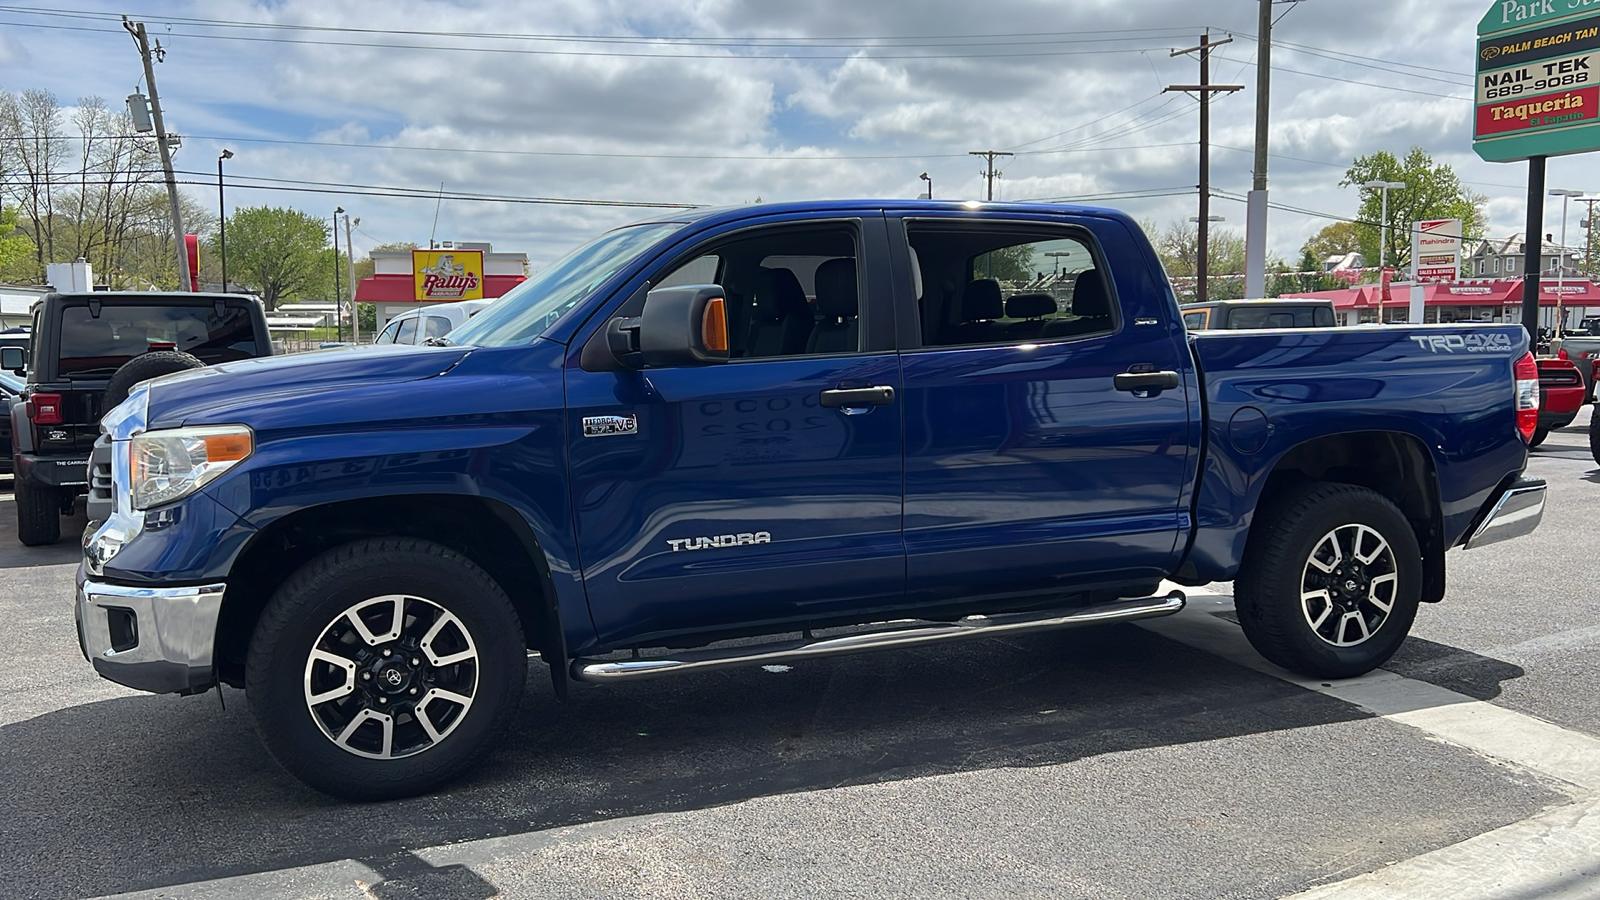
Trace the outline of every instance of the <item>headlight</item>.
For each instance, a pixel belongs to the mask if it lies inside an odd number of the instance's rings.
[[[132,502],[135,508],[146,509],[180,499],[190,494],[250,456],[253,451],[253,434],[247,426],[228,425],[172,429],[141,433],[130,440]]]

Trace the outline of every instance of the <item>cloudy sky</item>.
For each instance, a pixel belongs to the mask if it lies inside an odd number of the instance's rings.
[[[142,80],[138,55],[112,13],[143,20],[168,53],[156,73],[170,129],[186,136],[177,158],[198,197],[213,198],[217,153],[230,148],[228,203],[289,205],[328,215],[339,204],[361,219],[355,245],[430,239],[439,187],[438,240],[492,240],[498,250],[526,250],[537,266],[602,229],[659,213],[661,209],[525,202],[539,198],[637,204],[726,204],[826,197],[912,197],[926,171],[939,198],[980,198],[984,183],[973,150],[1010,150],[995,196],[1005,199],[1089,199],[1162,223],[1195,215],[1198,111],[1195,101],[1160,89],[1197,80],[1197,63],[1168,51],[1194,45],[1203,29],[1234,41],[1214,52],[1213,82],[1248,85],[1213,104],[1213,212],[1241,229],[1250,181],[1258,4],[1253,0],[931,0],[917,3],[747,0],[374,0],[204,0],[66,0],[60,6],[0,6],[0,88],[52,90],[65,105],[95,94],[115,105]],[[1354,156],[1421,145],[1488,197],[1492,236],[1522,230],[1526,164],[1482,164],[1470,150],[1473,34],[1486,0],[1303,0],[1276,4],[1270,179],[1273,202],[1297,209],[1272,211],[1270,252],[1293,260],[1306,237],[1357,206],[1357,191],[1336,186]],[[1548,185],[1600,192],[1594,156],[1551,159]],[[1546,230],[1559,231],[1559,207],[1552,205]]]

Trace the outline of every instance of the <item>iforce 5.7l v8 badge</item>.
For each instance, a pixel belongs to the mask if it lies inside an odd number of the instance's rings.
[[[587,437],[597,437],[634,434],[638,432],[637,420],[635,416],[602,416],[584,417],[582,421],[583,435]]]

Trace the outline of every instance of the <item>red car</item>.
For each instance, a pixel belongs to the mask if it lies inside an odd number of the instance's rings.
[[[1571,423],[1586,400],[1587,391],[1586,382],[1577,365],[1569,359],[1547,358],[1538,360],[1540,391],[1540,406],[1538,426],[1529,444],[1530,447],[1538,447],[1553,429],[1563,427]]]

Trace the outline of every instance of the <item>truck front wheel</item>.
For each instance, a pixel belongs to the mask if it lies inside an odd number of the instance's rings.
[[[1345,484],[1318,483],[1297,487],[1259,509],[1235,586],[1235,598],[1241,626],[1254,648],[1272,663],[1306,675],[1325,678],[1355,677],[1382,665],[1398,650],[1413,623],[1419,603],[1422,568],[1419,546],[1411,525],[1391,501],[1369,488]]]
[[[526,650],[518,617],[504,591],[483,569],[453,550],[420,539],[390,538],[358,541],[327,552],[303,565],[275,592],[256,627],[248,652],[245,689],[261,738],[282,766],[305,783],[326,793],[354,800],[391,799],[430,791],[460,776],[480,761],[506,732],[520,700],[526,677]]]

